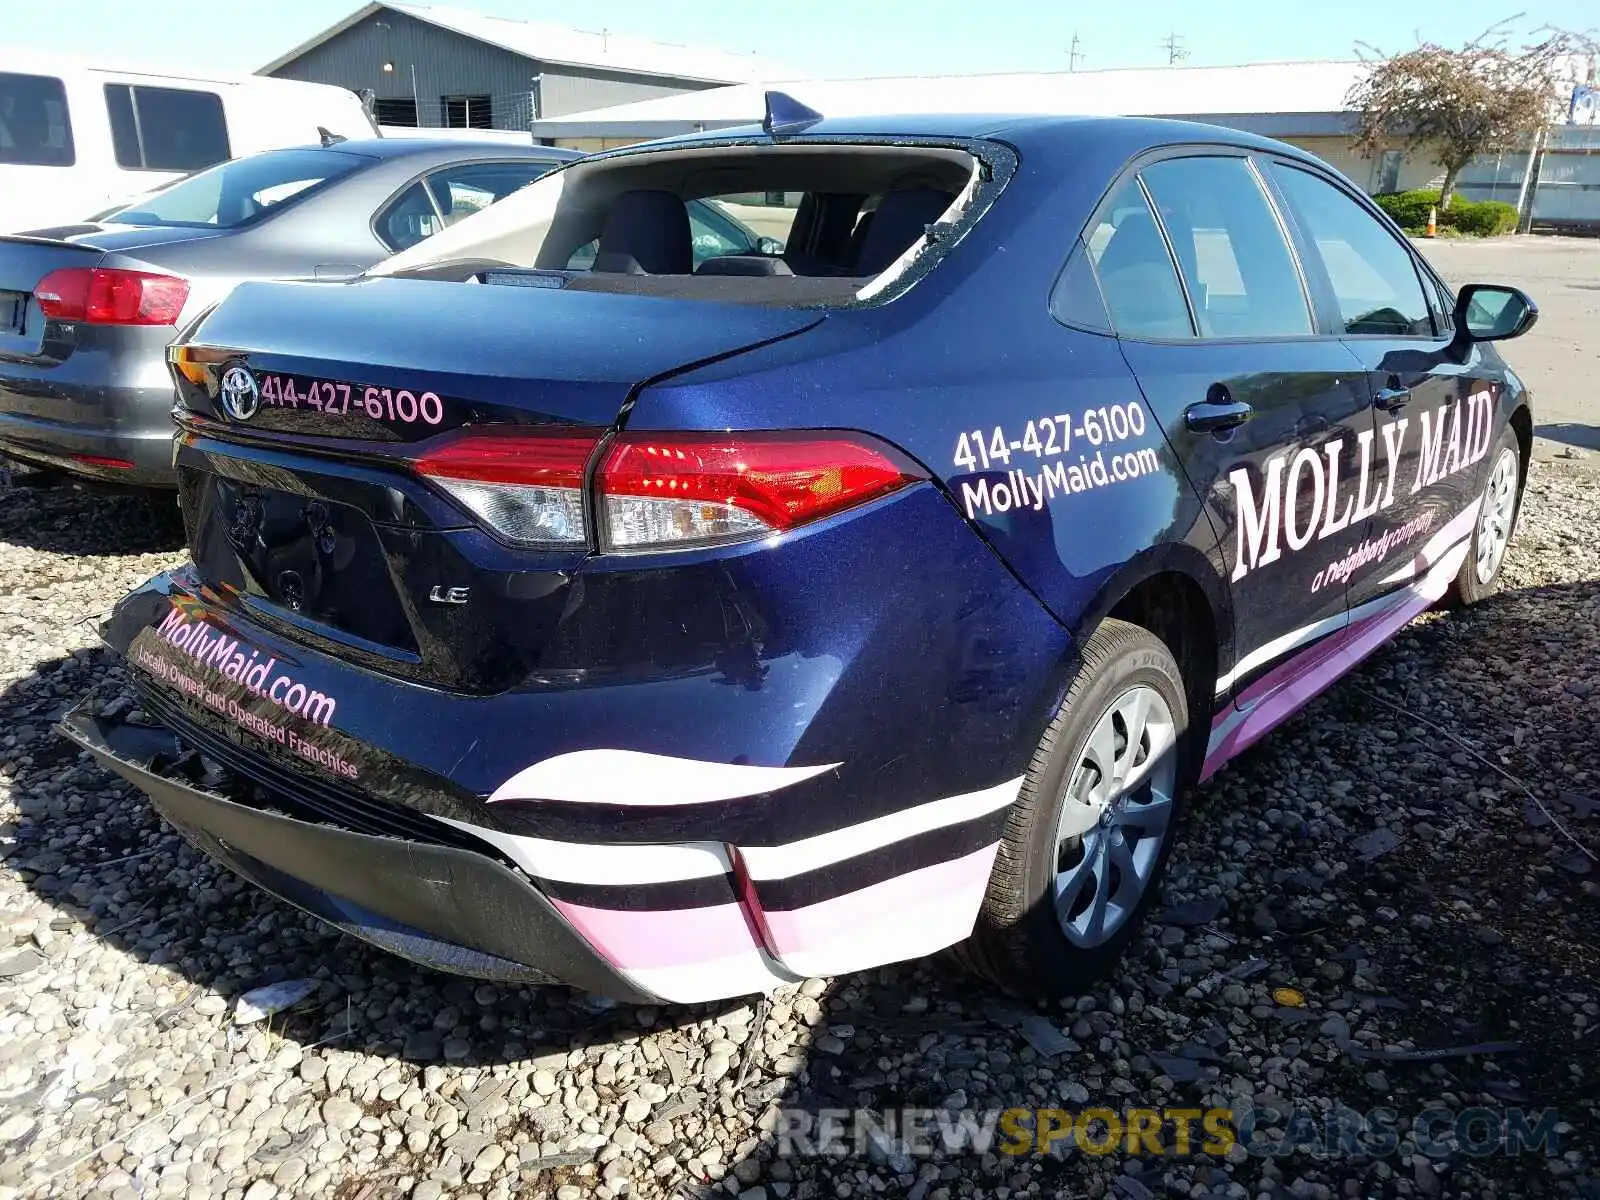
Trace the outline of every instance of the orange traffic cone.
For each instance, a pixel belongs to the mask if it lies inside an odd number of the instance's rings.
[[[1429,238],[1434,238],[1437,234],[1437,206],[1431,206],[1426,228],[1425,236]]]

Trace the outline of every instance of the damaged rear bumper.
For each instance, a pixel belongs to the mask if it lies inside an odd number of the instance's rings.
[[[525,877],[487,855],[460,848],[355,832],[291,817],[226,798],[164,773],[183,753],[170,729],[96,717],[86,704],[64,717],[60,731],[147,795],[157,811],[195,846],[263,889],[342,930],[413,961],[448,972],[495,980],[566,984],[628,1002],[659,1002],[618,973]]]

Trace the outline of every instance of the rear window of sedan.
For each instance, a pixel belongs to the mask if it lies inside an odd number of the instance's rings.
[[[322,149],[278,150],[226,162],[202,171],[107,215],[104,221],[123,225],[195,228],[235,228],[255,222],[272,211],[373,162],[367,157]]]
[[[1005,184],[1015,158],[1005,147],[973,140],[880,142],[845,137],[814,141],[713,142],[627,152],[576,162],[374,269],[374,275],[421,273],[447,279],[451,263],[471,264],[482,282],[789,307],[838,307],[882,302],[924,277]]]

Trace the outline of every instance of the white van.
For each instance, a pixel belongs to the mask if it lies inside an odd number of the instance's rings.
[[[70,224],[220,161],[279,147],[317,143],[320,129],[350,138],[370,138],[379,132],[354,92],[333,86],[250,76],[229,78],[100,65],[12,46],[0,46],[0,233]]]

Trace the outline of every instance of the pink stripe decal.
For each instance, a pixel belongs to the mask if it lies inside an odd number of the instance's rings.
[[[690,982],[697,972],[719,971],[742,958],[756,968],[768,952],[782,964],[794,957],[803,975],[848,970],[921,956],[968,936],[985,893],[998,843],[954,860],[922,868],[819,903],[788,911],[746,911],[756,899],[684,910],[644,911],[602,909],[554,899],[553,905],[610,965],[649,984],[649,972],[669,971]],[[711,991],[692,985],[693,993],[709,997]]]
[[[755,952],[756,948],[741,904],[735,902],[694,909],[643,911],[600,909],[552,899],[553,906],[615,967],[622,971],[681,966]]]
[[[1236,699],[1237,709],[1250,709],[1279,689],[1292,682],[1322,659],[1332,654],[1375,622],[1389,618],[1395,608],[1406,603],[1410,593],[1408,588],[1388,597],[1395,602],[1391,606],[1335,631],[1320,641],[1283,662],[1251,683]]]
[[[1425,578],[1397,593],[1398,602],[1337,632],[1272,673],[1280,680],[1275,690],[1252,688],[1250,694],[1272,691],[1252,707],[1230,708],[1218,716],[1213,725],[1213,740],[1202,770],[1202,780],[1209,778],[1221,766],[1291,716],[1384,643],[1393,634],[1442,597],[1463,563],[1471,541],[1463,541],[1437,559]]]
[[[793,952],[812,951],[842,940],[859,939],[882,941],[884,932],[901,941],[919,928],[919,910],[941,909],[966,896],[971,902],[964,929],[952,931],[948,945],[969,934],[991,874],[997,843],[951,861],[922,868],[810,906],[787,911],[767,911],[765,923],[774,941],[773,950],[781,960]],[[890,944],[883,962],[896,961]]]

